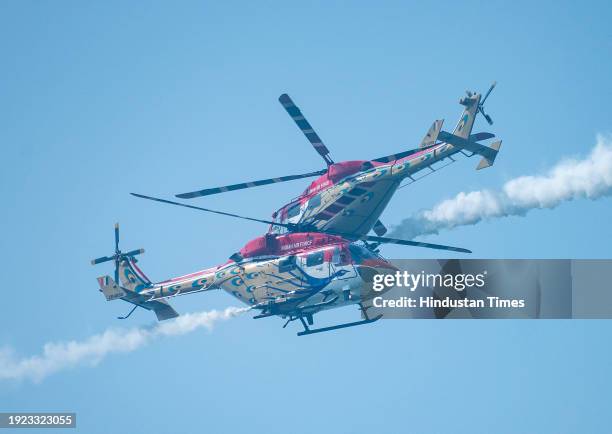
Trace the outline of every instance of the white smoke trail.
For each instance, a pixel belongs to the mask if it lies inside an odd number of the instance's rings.
[[[215,310],[204,312],[185,314],[175,319],[156,324],[152,326],[127,329],[108,329],[102,333],[94,335],[82,341],[54,342],[46,343],[43,348],[42,354],[23,358],[16,357],[11,349],[0,349],[0,380],[12,379],[16,380],[27,379],[38,382],[53,373],[85,363],[95,365],[110,353],[122,353],[131,352],[147,344],[157,338],[161,337],[182,335],[203,327],[210,330],[216,322],[229,319],[249,310],[248,308],[229,307],[222,311]]]
[[[543,175],[517,177],[505,183],[501,191],[485,190],[459,193],[454,198],[442,201],[431,209],[421,211],[410,217],[403,220],[400,224],[393,228],[391,236],[411,239],[420,235],[435,234],[442,230],[464,225],[473,225],[483,220],[509,216],[522,216],[532,209],[553,208],[564,202],[581,198],[595,199],[612,195],[612,141],[610,137],[598,136],[596,145],[585,159],[564,159]]]

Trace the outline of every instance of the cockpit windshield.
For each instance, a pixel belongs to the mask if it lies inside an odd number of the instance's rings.
[[[269,229],[269,233],[273,234],[280,235],[284,234],[288,232],[287,228],[283,226],[273,225],[271,225]]]
[[[270,227],[268,232],[270,233],[279,235],[287,233],[288,231],[286,227],[272,224]],[[281,215],[281,211],[277,212],[273,215],[273,222],[278,223],[282,223],[280,215]]]
[[[302,206],[300,202],[295,202],[282,208],[273,214],[273,222],[278,223],[298,223],[302,213]],[[271,225],[269,231],[270,233],[279,234],[284,234],[288,232],[287,228],[279,225]]]

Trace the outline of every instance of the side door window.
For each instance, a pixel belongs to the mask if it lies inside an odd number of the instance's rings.
[[[292,255],[280,260],[279,263],[279,272],[282,273],[291,271],[295,269],[296,267],[296,256]]]
[[[309,267],[317,266],[323,264],[324,260],[324,251],[321,251],[317,252],[311,253],[307,256],[306,261],[306,266]]]

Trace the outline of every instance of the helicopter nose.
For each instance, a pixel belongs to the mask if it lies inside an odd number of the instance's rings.
[[[379,258],[369,258],[361,261],[359,266],[372,268],[381,270],[379,272],[384,272],[395,271],[399,269],[385,259]]]
[[[373,282],[375,274],[381,274],[393,273],[399,269],[390,263],[384,260],[380,259],[369,259],[363,261],[360,265],[356,266],[358,273],[364,282],[369,283]]]

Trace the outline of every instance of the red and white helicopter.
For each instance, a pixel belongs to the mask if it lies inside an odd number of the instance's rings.
[[[280,95],[279,101],[328,166],[320,171],[260,180],[178,194],[177,198],[188,199],[304,178],[318,176],[301,195],[275,212],[273,216],[276,222],[293,224],[295,229],[312,229],[358,235],[366,234],[372,229],[380,237],[387,231],[379,218],[391,198],[403,181],[413,182],[436,170],[435,164],[445,161],[452,164],[457,153],[469,156],[478,155],[482,157],[476,169],[482,169],[492,165],[501,146],[501,140],[486,146],[477,142],[493,138],[493,134],[483,132],[472,134],[473,125],[478,113],[482,114],[488,123],[492,125],[492,118],[484,112],[484,103],[497,83],[493,83],[482,99],[480,94],[467,91],[467,95],[459,101],[465,108],[452,134],[442,130],[443,120],[435,121],[417,148],[370,160],[359,160],[334,163],[326,146],[298,108],[287,94]],[[282,233],[284,226],[276,226],[271,229]]]
[[[119,250],[119,228],[115,225],[115,254],[91,261],[93,265],[109,261],[115,262],[115,277],[105,276],[98,278],[99,285],[107,300],[121,299],[135,305],[126,318],[139,306],[155,312],[159,320],[177,317],[177,312],[166,302],[170,297],[221,288],[260,312],[255,318],[278,316],[287,319],[286,324],[299,319],[305,329],[297,335],[311,334],[378,321],[380,316],[369,318],[367,311],[374,295],[369,284],[374,276],[396,268],[378,254],[378,245],[388,243],[470,253],[467,249],[437,244],[383,237],[387,229],[378,219],[394,193],[405,179],[415,182],[423,170],[435,171],[434,164],[447,160],[454,162],[454,155],[461,153],[469,157],[478,154],[482,158],[476,169],[492,166],[501,145],[501,140],[487,146],[477,142],[495,137],[490,133],[470,134],[477,114],[481,112],[490,125],[493,120],[484,112],[483,104],[494,87],[494,82],[483,99],[480,94],[469,92],[459,102],[466,107],[453,133],[442,131],[442,120],[435,121],[418,148],[375,159],[334,163],[327,148],[287,94],[280,95],[280,102],[327,164],[327,168],[320,171],[201,190],[177,195],[181,198],[190,198],[315,176],[319,176],[300,196],[274,213],[271,220],[253,218],[169,200],[133,193],[137,197],[212,213],[269,224],[268,233],[249,242],[223,265],[156,283],[149,280],[136,264],[135,256],[145,251],[141,249],[124,253]],[[310,328],[315,312],[357,303],[364,317],[361,321],[314,329]],[[367,235],[372,228],[376,235]]]

